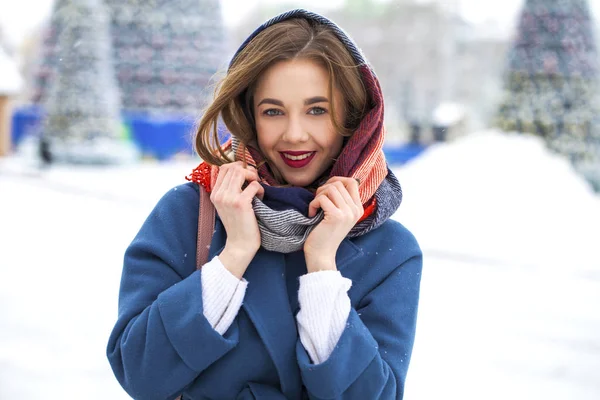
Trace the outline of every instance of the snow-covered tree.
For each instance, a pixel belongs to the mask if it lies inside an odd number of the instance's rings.
[[[58,50],[58,37],[63,28],[64,19],[59,17],[56,11],[64,7],[70,1],[60,0],[56,0],[53,9],[49,24],[42,29],[41,42],[37,45],[39,53],[35,61],[35,73],[31,96],[32,103],[40,104],[44,102],[48,95],[50,83],[54,80],[58,67],[60,56]]]
[[[42,136],[49,145],[54,160],[75,163],[117,163],[129,160],[134,153],[131,144],[122,139],[119,92],[113,67],[108,15],[100,0],[59,0],[55,5],[52,16],[53,26],[57,27],[55,48],[57,58],[56,73],[50,83],[48,94],[44,100],[46,114],[42,126]]]
[[[505,79],[505,96],[498,113],[497,126],[508,131],[530,132],[542,136],[551,148],[569,158],[575,166],[596,188],[600,190],[600,126],[598,122],[600,111],[597,96],[600,76],[597,51],[591,15],[587,0],[527,0],[522,11],[515,41],[509,53],[508,70]]]
[[[103,0],[110,14],[111,36],[117,80],[123,109],[130,111],[165,111],[196,115],[204,103],[212,94],[210,83],[214,75],[225,66],[227,53],[224,27],[219,0]],[[48,94],[48,83],[54,79],[60,59],[57,48],[58,36],[63,27],[60,19],[53,18],[44,33],[32,97],[33,103],[41,103]],[[56,0],[56,9],[64,0]]]
[[[111,25],[117,78],[121,89],[123,109],[134,111],[167,111],[197,115],[203,104],[212,94],[209,84],[217,71],[226,65],[225,33],[219,0],[105,0],[111,14]]]

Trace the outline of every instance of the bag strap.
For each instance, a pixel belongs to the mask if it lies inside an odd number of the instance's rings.
[[[209,250],[214,231],[215,217],[215,210],[209,194],[202,185],[199,185],[199,206],[198,229],[196,264],[197,269],[200,269],[208,260]],[[176,400],[182,400],[182,396],[178,396]]]
[[[199,206],[198,229],[197,245],[196,264],[197,269],[201,269],[204,264],[208,262],[209,250],[214,231],[215,221],[215,209],[209,194],[202,185],[199,185]]]

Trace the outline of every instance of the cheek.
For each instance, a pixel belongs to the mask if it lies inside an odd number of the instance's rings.
[[[257,141],[260,149],[264,152],[268,152],[274,145],[276,141],[275,127],[270,123],[266,122],[263,120],[257,120],[255,126],[257,134]]]
[[[335,128],[330,119],[329,116],[325,116],[318,118],[306,118],[304,126],[307,132],[310,132],[314,136],[315,140],[328,146],[331,146],[335,141],[335,136],[339,136],[335,132]]]
[[[332,156],[333,158],[337,158],[341,152],[343,145],[343,143],[344,137],[338,134],[333,134],[336,136],[331,139],[330,149],[331,147],[332,151]]]
[[[331,153],[337,155],[341,150],[343,143],[344,137],[337,133],[333,125],[328,121],[327,129],[323,129],[322,131],[321,140],[323,147],[329,148]]]

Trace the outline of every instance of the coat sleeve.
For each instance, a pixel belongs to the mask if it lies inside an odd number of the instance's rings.
[[[297,343],[297,357],[303,381],[311,399],[403,399],[405,380],[414,341],[422,264],[422,253],[413,237],[414,242],[412,255],[400,265],[384,280],[361,300],[356,308],[351,309],[345,329],[329,358],[321,364],[312,364],[309,356],[300,342]]]
[[[173,399],[197,378],[200,373],[236,346],[238,342],[238,330],[236,321],[223,336],[214,330],[203,313],[201,273],[195,267],[198,207],[198,192],[190,185],[182,185],[170,191],[158,203],[125,253],[119,296],[118,318],[109,339],[107,355],[115,376],[128,394],[135,399]]]

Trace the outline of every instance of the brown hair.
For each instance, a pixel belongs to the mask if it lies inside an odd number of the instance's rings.
[[[313,60],[324,66],[329,71],[329,98],[333,99],[333,85],[341,92],[346,112],[342,127],[336,119],[333,101],[331,115],[333,126],[342,136],[351,136],[368,110],[369,98],[356,63],[348,50],[329,27],[304,19],[291,19],[273,25],[261,32],[241,50],[230,67],[225,77],[217,84],[212,102],[207,108],[201,118],[195,137],[195,149],[199,156],[209,164],[220,165],[234,161],[220,148],[217,130],[220,116],[230,133],[238,138],[244,147],[256,138],[253,107],[253,96],[257,82],[264,71],[276,62],[301,58]]]

